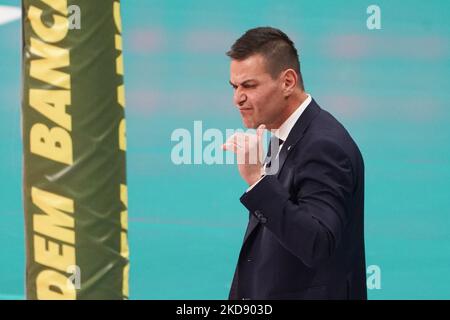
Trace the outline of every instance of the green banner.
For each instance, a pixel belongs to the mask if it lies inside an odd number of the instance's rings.
[[[121,32],[120,1],[104,0],[22,0],[23,50],[23,69],[22,118],[24,165],[24,182],[23,186],[26,236],[26,290],[28,299],[128,299],[129,254],[127,238],[127,196],[125,152],[126,148],[125,131],[122,41]]]

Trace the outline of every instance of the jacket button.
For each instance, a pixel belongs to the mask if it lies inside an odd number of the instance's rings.
[[[267,218],[264,216],[260,210],[255,210],[254,213],[255,215],[262,224],[263,222],[263,224],[267,222]]]

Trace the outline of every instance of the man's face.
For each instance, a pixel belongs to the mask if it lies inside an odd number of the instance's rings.
[[[232,60],[230,66],[230,83],[234,89],[234,103],[239,110],[244,124],[247,128],[256,128],[260,125],[264,123],[269,130],[275,124],[280,116],[283,106],[283,102],[282,85],[280,79],[273,79],[266,69],[266,62],[264,57],[258,54],[256,54],[240,61],[236,60]]]

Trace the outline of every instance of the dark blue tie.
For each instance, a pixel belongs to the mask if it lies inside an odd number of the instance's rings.
[[[275,136],[272,136],[269,143],[267,155],[265,161],[265,167],[270,169],[272,157],[271,156],[272,151],[272,146],[274,146],[278,141],[278,145],[276,146],[276,150],[273,150],[274,152],[274,157],[276,157],[279,151],[281,145],[283,144],[284,140],[281,139]]]

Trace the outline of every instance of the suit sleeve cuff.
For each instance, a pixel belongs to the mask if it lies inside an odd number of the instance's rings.
[[[289,194],[280,183],[275,175],[266,175],[251,187],[251,189],[246,192],[241,196],[240,201],[250,212],[261,211],[268,216],[279,211],[287,200],[289,200]]]

